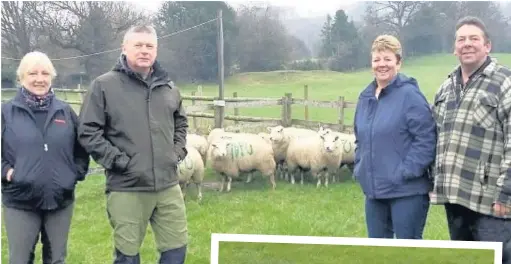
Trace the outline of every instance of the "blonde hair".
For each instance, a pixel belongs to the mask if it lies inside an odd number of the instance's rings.
[[[16,73],[18,82],[21,82],[27,72],[31,69],[37,64],[41,65],[47,69],[52,78],[52,79],[57,76],[56,71],[51,61],[48,56],[44,53],[38,51],[34,51],[26,54],[22,59],[17,69]]]
[[[399,63],[402,57],[402,47],[400,41],[395,37],[391,35],[380,35],[374,40],[372,45],[371,52],[376,52],[389,51],[393,52],[396,56]]]

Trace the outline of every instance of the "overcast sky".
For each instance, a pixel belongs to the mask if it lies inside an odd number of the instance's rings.
[[[314,17],[326,15],[328,13],[332,14],[337,10],[341,8],[346,8],[350,7],[353,3],[358,1],[352,0],[345,0],[341,1],[339,0],[335,1],[325,0],[299,0],[295,1],[289,0],[272,0],[270,5],[283,7],[293,9],[298,16],[303,17]],[[160,5],[164,1],[154,0],[137,1],[133,0],[129,0],[130,2],[134,2],[136,6],[146,9],[150,11],[156,11]],[[270,3],[270,1],[252,1],[236,0],[234,1],[225,1],[229,4],[235,8],[241,4],[251,3]]]

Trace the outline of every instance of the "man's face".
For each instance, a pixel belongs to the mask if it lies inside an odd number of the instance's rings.
[[[476,26],[472,25],[464,25],[456,31],[455,48],[454,53],[458,58],[461,64],[465,66],[474,66],[478,65],[484,61],[489,53],[491,49],[491,43],[485,40],[483,31]]]
[[[136,68],[133,70],[146,70],[151,68],[156,58],[157,54],[157,41],[156,36],[148,33],[131,33],[128,39],[123,45],[123,52],[126,56],[127,61],[130,67]]]

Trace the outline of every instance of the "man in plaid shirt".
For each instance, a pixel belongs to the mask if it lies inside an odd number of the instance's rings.
[[[451,239],[467,241],[491,241],[504,242],[504,263],[511,263],[509,258],[511,243],[507,243],[511,237],[511,217],[510,213],[511,179],[511,70],[490,57],[491,43],[485,25],[480,19],[473,17],[465,17],[460,20],[456,26],[454,53],[460,61],[460,66],[450,73],[435,96],[433,110],[437,126],[438,138],[434,170],[434,188],[430,195],[432,204],[444,204]]]

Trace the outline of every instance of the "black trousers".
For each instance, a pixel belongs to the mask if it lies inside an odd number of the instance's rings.
[[[451,240],[468,241],[478,241],[499,242],[503,242],[503,264],[511,264],[511,220],[492,217],[475,212],[463,206],[455,204],[446,204],[445,207],[449,231]]]

